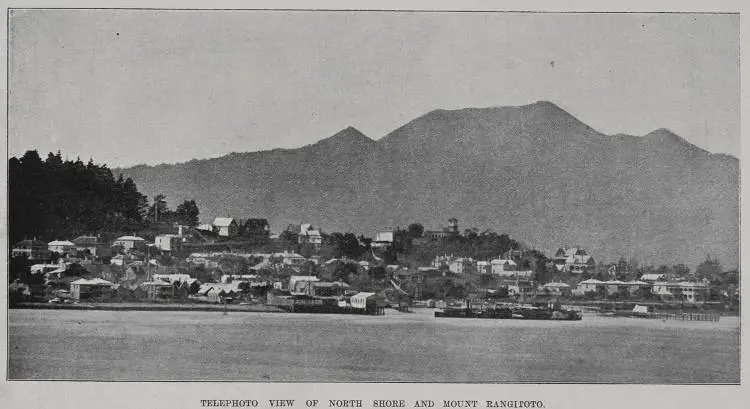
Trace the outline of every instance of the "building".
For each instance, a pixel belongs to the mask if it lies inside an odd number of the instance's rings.
[[[212,234],[214,230],[213,225],[211,224],[206,223],[204,224],[200,224],[194,228],[198,231],[200,232]]]
[[[477,261],[476,266],[476,267],[478,274],[489,274],[492,272],[490,263],[486,261]]]
[[[48,244],[40,240],[33,240],[24,240],[16,244],[12,249],[12,257],[22,256],[24,255],[30,260],[51,260],[51,254],[48,248]]]
[[[311,225],[306,223],[300,226],[300,230],[298,236],[298,244],[309,244],[318,247],[322,245],[322,236],[320,230],[314,229]]]
[[[578,248],[569,248],[567,247],[558,249],[553,260],[558,271],[561,271],[573,273],[582,273],[588,269],[595,267],[595,260],[584,249]]]
[[[502,257],[503,259],[507,259],[515,261],[520,261],[523,257],[523,251],[519,250],[509,250],[504,253]]]
[[[449,235],[447,228],[442,230],[428,230],[424,231],[423,236],[426,239],[430,241],[442,241],[448,239]]]
[[[510,296],[517,296],[531,292],[534,288],[532,280],[522,279],[516,279],[514,280],[504,280],[500,281],[499,285],[506,287]]]
[[[672,297],[675,301],[694,303],[705,301],[709,293],[709,287],[705,283],[684,281],[678,282],[674,281],[668,282],[663,281],[653,283],[653,287],[652,292],[657,295]]]
[[[92,256],[98,256],[98,251],[102,244],[97,236],[80,236],[71,241],[74,243],[74,248],[77,254],[88,254]]]
[[[293,292],[296,287],[297,289],[297,283],[302,282],[316,282],[320,281],[318,277],[314,276],[296,276],[294,275],[289,278],[289,282],[288,289]]]
[[[146,242],[143,238],[135,236],[122,236],[113,241],[112,246],[121,246],[126,251],[136,250],[144,248],[146,246]]]
[[[579,282],[576,288],[577,288],[578,293],[582,295],[588,292],[604,293],[605,289],[605,282],[592,278]]]
[[[56,264],[35,264],[30,266],[30,273],[33,274],[47,274],[47,273],[58,269],[62,267],[66,267],[64,263],[58,263]]]
[[[666,281],[667,279],[666,274],[650,273],[649,274],[645,274],[640,277],[641,282],[642,281],[649,282],[651,283],[659,281]]]
[[[111,296],[113,283],[99,278],[89,280],[85,279],[79,279],[72,282],[70,284],[71,297],[75,300],[96,299],[107,298]]]
[[[343,282],[325,282],[304,280],[302,281],[295,281],[294,288],[290,287],[290,292],[297,294],[304,294],[309,296],[326,297],[343,296],[346,291],[350,289],[350,285]]]
[[[628,291],[631,295],[635,295],[639,292],[651,292],[652,284],[642,281],[637,280],[633,280],[625,283],[628,287]]]
[[[386,305],[386,301],[384,296],[378,294],[366,292],[360,292],[350,298],[351,307],[369,313],[379,315],[383,315]]]
[[[454,237],[459,234],[458,227],[458,220],[455,218],[449,218],[447,227],[442,227],[438,230],[427,230],[423,232],[423,237],[431,241],[442,241],[447,239],[450,237]]]
[[[155,237],[155,247],[160,250],[165,251],[179,251],[185,239],[182,235],[169,234],[165,234],[163,235],[159,235]]]
[[[620,295],[624,295],[628,294],[628,286],[625,282],[618,280],[610,280],[603,283],[606,287],[607,295],[611,296],[616,294]]]
[[[69,253],[75,249],[75,245],[73,242],[65,240],[61,241],[56,239],[48,244],[48,251],[60,254],[65,254]]]
[[[212,228],[214,233],[221,237],[236,237],[239,231],[239,227],[237,223],[233,218],[225,217],[218,217],[213,220]]]
[[[113,256],[110,260],[110,264],[120,266],[130,265],[132,263],[137,261],[141,261],[136,257],[130,254],[120,254]]]
[[[163,281],[168,283],[188,281],[195,280],[188,274],[158,274],[156,273],[152,275],[153,281]]]
[[[516,262],[512,260],[502,259],[495,259],[490,262],[491,268],[491,273],[497,275],[508,275],[507,272],[515,271],[517,270],[517,266]]]
[[[571,288],[568,284],[560,282],[551,282],[540,287],[541,291],[546,294],[558,296],[567,296],[571,294]]]
[[[471,274],[474,270],[474,260],[470,258],[459,258],[451,261],[448,265],[449,270],[454,274],[458,275]]]
[[[374,248],[380,248],[389,246],[393,244],[394,240],[394,231],[383,231],[381,232],[377,232],[374,239],[370,245]]]
[[[145,290],[147,294],[148,299],[154,300],[157,299],[163,299],[174,298],[175,294],[175,287],[172,283],[168,283],[164,281],[158,280],[150,282],[145,282],[141,284],[141,288]]]
[[[241,220],[239,224],[240,235],[244,237],[255,239],[262,241],[268,240],[270,237],[270,225],[267,219],[263,218],[253,218],[245,220]]]
[[[294,266],[298,266],[302,264],[306,261],[305,257],[299,254],[294,252],[290,252],[285,250],[284,252],[273,254],[277,257],[280,257],[283,265]]]

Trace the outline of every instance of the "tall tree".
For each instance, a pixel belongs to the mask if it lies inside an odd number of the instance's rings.
[[[193,227],[198,225],[199,217],[199,210],[197,205],[194,200],[186,200],[181,204],[177,206],[175,213],[177,221],[181,224]]]

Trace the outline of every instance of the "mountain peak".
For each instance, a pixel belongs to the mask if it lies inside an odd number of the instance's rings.
[[[349,126],[333,135],[318,142],[312,145],[319,148],[332,149],[338,151],[343,149],[348,150],[352,149],[359,150],[368,148],[376,143],[375,141],[369,138],[356,128]]]
[[[349,143],[370,143],[375,142],[369,138],[356,128],[350,126],[344,129],[343,129],[332,136],[324,140],[331,141]]]
[[[541,100],[530,104],[519,106],[518,109],[528,115],[537,115],[549,118],[556,118],[575,119],[573,115],[554,103],[546,100]]]
[[[673,132],[665,128],[659,128],[643,136],[643,138],[649,141],[654,142],[659,142],[679,145],[691,147],[695,147],[695,146]]]

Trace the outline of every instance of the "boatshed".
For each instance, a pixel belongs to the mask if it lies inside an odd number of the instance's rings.
[[[71,295],[74,300],[95,299],[107,298],[111,295],[113,283],[99,278],[89,280],[81,278],[70,283]]]
[[[384,315],[386,304],[385,296],[368,292],[360,292],[350,298],[350,303],[353,309],[359,310],[367,314],[380,315]]]

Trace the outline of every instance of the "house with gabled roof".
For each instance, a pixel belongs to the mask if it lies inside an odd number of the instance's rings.
[[[88,253],[93,256],[97,256],[98,250],[102,244],[97,236],[80,236],[72,240],[74,247],[75,251],[79,254]]]
[[[121,236],[113,241],[112,246],[120,246],[126,251],[136,250],[145,247],[146,243],[146,240],[140,237],[136,236]]]
[[[74,249],[75,245],[73,242],[65,240],[54,240],[48,243],[48,251],[53,252],[60,254],[66,254],[70,252]]]
[[[566,247],[558,249],[553,260],[558,271],[574,273],[582,273],[591,268],[595,267],[595,262],[592,256],[587,253],[584,249],[576,247],[572,248]]]
[[[237,223],[234,218],[228,217],[216,217],[212,225],[213,230],[218,236],[225,237],[234,237],[238,235],[239,227]]]
[[[34,239],[32,240],[23,240],[14,245],[11,252],[13,257],[24,255],[26,255],[29,260],[48,260],[52,258],[46,242]]]

